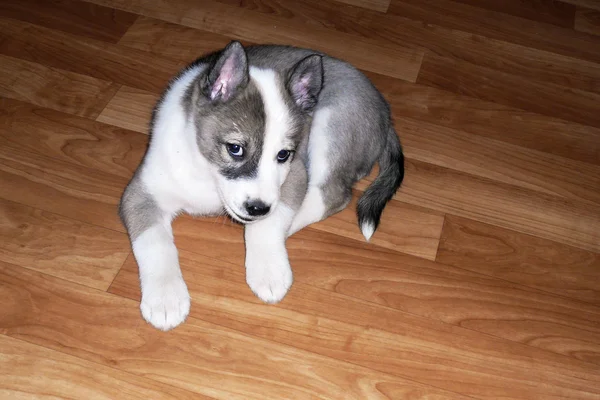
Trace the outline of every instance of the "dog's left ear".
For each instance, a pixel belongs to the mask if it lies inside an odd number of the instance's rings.
[[[221,53],[210,67],[206,79],[203,83],[202,90],[209,100],[214,102],[218,101],[227,102],[240,89],[246,86],[249,80],[248,64],[246,52],[240,42],[232,41]]]
[[[291,73],[287,83],[287,88],[296,104],[302,109],[306,111],[310,111],[316,106],[319,94],[322,88],[323,82],[323,64],[321,55],[315,54],[305,58],[297,63]]]

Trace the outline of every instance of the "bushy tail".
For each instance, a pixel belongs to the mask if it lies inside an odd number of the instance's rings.
[[[357,207],[358,220],[360,229],[368,242],[379,225],[381,215],[388,201],[390,201],[401,184],[404,177],[404,158],[400,142],[394,128],[390,127],[386,145],[379,159],[379,173],[377,177],[371,185],[366,190],[359,200]]]

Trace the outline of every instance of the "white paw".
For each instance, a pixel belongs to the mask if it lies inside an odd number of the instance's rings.
[[[183,322],[189,314],[190,306],[190,296],[186,285],[182,277],[178,276],[168,279],[155,278],[155,280],[145,282],[142,286],[142,299],[140,307],[143,316],[146,321],[158,329],[165,331],[169,330],[177,326]]]
[[[246,279],[247,283],[256,296],[266,303],[277,303],[283,299],[293,283],[293,274],[286,254],[275,258],[271,253],[271,257],[263,256],[254,257],[248,254],[246,261]]]

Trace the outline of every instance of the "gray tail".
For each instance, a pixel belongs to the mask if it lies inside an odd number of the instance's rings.
[[[404,158],[400,142],[394,128],[391,125],[384,150],[380,156],[379,163],[379,173],[375,180],[366,190],[359,200],[357,207],[358,220],[361,231],[368,242],[379,224],[382,213],[388,201],[390,201],[403,181],[404,175]]]

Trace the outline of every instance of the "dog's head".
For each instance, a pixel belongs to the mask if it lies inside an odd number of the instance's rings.
[[[220,196],[228,213],[235,219],[243,223],[254,221],[265,217],[276,207],[280,199],[280,190],[288,174],[296,150],[308,131],[312,112],[322,87],[323,69],[321,55],[312,55],[303,59],[283,75],[273,70],[249,67],[245,50],[239,42],[232,42],[220,53],[214,56],[210,65],[201,75],[192,89],[191,100],[191,110],[194,116],[197,130],[197,140],[201,153],[209,160]]]

